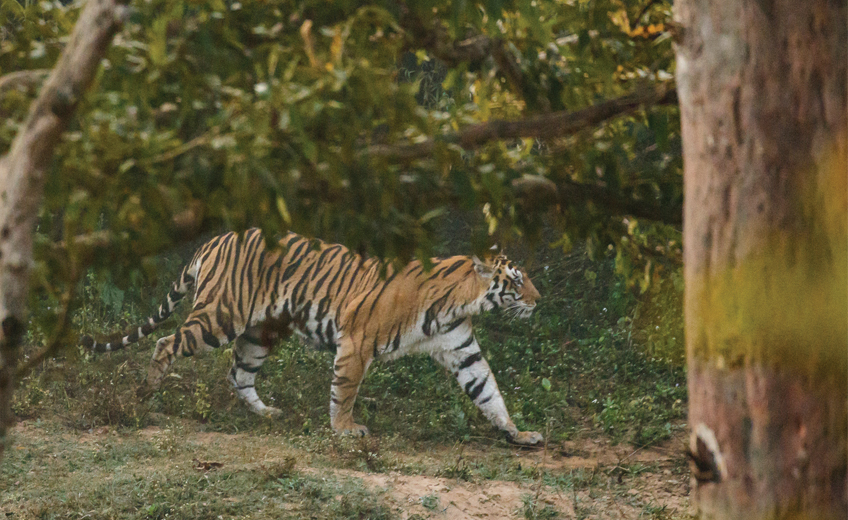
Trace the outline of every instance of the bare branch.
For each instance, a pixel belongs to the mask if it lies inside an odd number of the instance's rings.
[[[665,85],[639,91],[572,112],[560,111],[515,121],[495,120],[470,126],[457,133],[446,134],[436,139],[429,139],[423,142],[409,145],[378,145],[368,148],[365,153],[372,156],[397,161],[406,161],[431,156],[439,142],[455,143],[467,150],[474,149],[491,141],[531,137],[546,139],[568,136],[606,121],[632,112],[644,106],[659,104],[672,104],[677,102],[676,89]]]
[[[214,138],[220,134],[220,126],[215,126],[203,134],[168,151],[150,160],[149,164],[153,165],[170,161],[181,155],[186,153],[197,147],[208,145]]]
[[[25,303],[27,299],[29,270],[32,261],[33,231],[42,199],[47,169],[52,160],[53,152],[69,122],[81,97],[90,84],[110,42],[127,14],[127,9],[113,0],[88,0],[82,11],[67,45],[37,98],[30,107],[28,118],[15,138],[7,155],[0,159],[0,436],[0,457],[2,456],[6,431],[15,421],[10,407],[18,361],[20,341],[24,330]]]
[[[562,137],[573,134],[619,116],[627,114],[647,105],[677,103],[676,90],[666,85],[655,88],[639,91],[573,112],[562,111],[515,121],[495,120],[471,126],[455,133],[409,145],[375,145],[366,150],[365,154],[402,162],[432,156],[439,142],[456,144],[467,150],[476,148],[490,141],[531,137],[546,139]],[[652,202],[633,199],[602,187],[562,180],[559,185],[543,177],[525,178],[514,181],[513,186],[518,197],[536,204],[556,204],[565,205],[580,201],[590,201],[613,214],[635,216],[679,226],[682,222],[682,207],[664,207]]]
[[[449,66],[454,66],[460,63],[469,62],[476,62],[492,56],[492,49],[498,45],[496,41],[484,35],[478,35],[454,42],[447,40],[446,35],[443,30],[434,29],[432,33],[423,34],[419,31],[420,40],[416,40],[417,44],[426,49],[435,57],[444,62]]]
[[[77,280],[74,279],[68,282],[68,289],[62,294],[60,312],[56,319],[56,327],[53,336],[46,347],[44,347],[32,357],[19,366],[15,374],[15,379],[18,381],[27,376],[32,370],[46,359],[55,355],[60,352],[66,343],[64,334],[70,324],[69,310],[72,296]]]
[[[525,84],[521,70],[519,66],[513,58],[507,51],[505,42],[500,40],[491,46],[491,50],[492,56],[500,71],[506,79],[512,91],[518,94],[523,94]],[[547,110],[550,110],[550,103],[546,96],[538,96],[537,102]]]

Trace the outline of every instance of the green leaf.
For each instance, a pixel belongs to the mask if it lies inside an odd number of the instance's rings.
[[[419,222],[422,224],[426,223],[443,215],[447,213],[447,209],[444,207],[439,207],[429,211],[419,218]]]

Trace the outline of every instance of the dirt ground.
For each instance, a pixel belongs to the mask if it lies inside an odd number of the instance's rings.
[[[626,444],[613,445],[604,437],[564,442],[536,450],[528,450],[511,447],[453,446],[438,447],[422,453],[411,453],[390,447],[382,450],[380,457],[391,462],[385,472],[352,469],[336,446],[310,453],[281,440],[280,436],[249,433],[229,434],[199,431],[189,426],[177,432],[178,442],[191,448],[191,456],[175,457],[170,464],[193,464],[193,471],[214,472],[223,467],[232,470],[252,470],[283,465],[292,460],[296,461],[294,471],[304,475],[358,480],[403,519],[440,518],[463,520],[468,519],[556,518],[575,519],[689,519],[689,478],[682,460],[682,434],[658,446],[638,449]],[[150,427],[128,433],[105,427],[82,433],[66,431],[58,433],[61,439],[36,424],[22,422],[15,428],[14,435],[20,438],[48,440],[93,447],[109,443],[151,442],[166,449],[176,434],[167,428]],[[463,478],[441,477],[439,468],[463,464],[479,468],[491,463],[517,469],[524,478],[498,479],[466,474]],[[551,484],[551,478],[570,482],[566,485]]]
[[[614,493],[598,497],[597,491],[590,488],[569,493],[560,492],[539,483],[529,484],[498,480],[472,482],[437,477],[406,475],[391,472],[384,474],[365,473],[347,470],[335,470],[340,473],[360,478],[376,490],[385,492],[391,502],[404,512],[403,519],[418,515],[424,518],[448,518],[460,520],[483,518],[491,520],[505,520],[522,516],[523,506],[522,498],[531,494],[541,507],[551,505],[565,518],[585,518],[624,519],[638,518],[643,509],[635,504],[650,503],[665,509],[668,514],[688,513],[688,482],[679,476],[672,476],[671,467],[679,456],[662,447],[643,450],[636,450],[629,446],[608,446],[598,442],[587,441],[579,443],[569,443],[551,454],[515,450],[514,455],[522,464],[548,469],[553,473],[567,473],[576,469],[600,471],[602,467],[614,468],[624,463],[645,462],[658,467],[659,472],[646,474],[635,481],[626,496],[618,496]],[[580,504],[592,500],[596,515],[580,515]],[[438,502],[425,505],[421,497],[437,497]],[[472,459],[475,455],[474,450],[464,455]]]
[[[532,496],[539,510],[550,504],[559,514],[555,517],[570,519],[628,519],[645,518],[645,504],[651,504],[651,510],[662,512],[654,518],[686,518],[690,515],[688,474],[681,475],[679,470],[683,452],[683,437],[679,435],[663,444],[642,449],[626,444],[612,445],[604,438],[569,441],[538,450],[512,448],[509,452],[519,466],[547,470],[548,474],[569,475],[576,471],[585,478],[586,474],[617,474],[618,484],[627,476],[626,491],[589,485],[582,489],[573,488],[567,493],[538,481],[530,483],[501,480],[467,480],[424,475],[411,475],[396,471],[379,473],[337,468],[330,469],[337,476],[359,479],[376,493],[380,493],[393,508],[402,511],[401,518],[431,518],[504,520],[524,517],[525,497]],[[190,440],[206,447],[211,454],[235,443],[237,435],[197,432]],[[457,455],[456,448],[446,448],[422,455],[404,456],[405,463],[413,461],[427,467],[434,467]],[[289,450],[275,450],[272,446],[261,455],[265,464],[279,463],[292,454]],[[460,456],[467,461],[484,460],[492,455],[479,448],[464,448]],[[307,467],[298,470],[318,475],[326,473],[327,469]],[[152,436],[161,435],[159,428],[147,428],[141,433]],[[639,469],[632,475],[634,466]]]

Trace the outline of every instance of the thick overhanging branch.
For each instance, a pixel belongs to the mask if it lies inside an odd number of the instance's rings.
[[[25,303],[28,299],[29,272],[32,256],[34,227],[43,196],[47,169],[52,161],[53,152],[69,122],[83,94],[90,84],[109,44],[129,11],[114,0],[87,0],[68,43],[29,111],[27,119],[14,139],[7,155],[0,158],[0,264],[0,401],[0,457],[2,456],[6,431],[15,422],[10,406],[13,392],[21,338],[24,331]]]
[[[526,175],[513,181],[512,186],[516,197],[525,204],[538,210],[555,205],[565,206],[589,201],[602,208],[611,215],[629,215],[634,217],[656,221],[678,226],[682,225],[682,206],[665,206],[649,201],[634,199],[600,186],[565,180],[553,181],[545,177]]]
[[[373,157],[402,162],[431,156],[440,142],[456,144],[467,150],[472,150],[492,141],[532,137],[540,139],[561,138],[595,126],[606,121],[632,112],[644,106],[663,104],[673,104],[677,102],[676,89],[670,86],[663,85],[641,90],[576,111],[560,111],[519,120],[493,120],[468,127],[458,132],[447,134],[418,143],[407,145],[376,145],[368,148],[365,153]]]

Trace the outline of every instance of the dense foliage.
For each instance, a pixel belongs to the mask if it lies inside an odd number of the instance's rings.
[[[136,323],[154,308],[181,262],[160,252],[220,230],[259,226],[272,235],[288,229],[344,243],[361,252],[401,260],[441,253],[456,211],[470,214],[471,229],[454,254],[510,242],[520,235],[568,251],[575,243],[603,262],[595,266],[551,250],[540,254],[534,274],[546,299],[530,322],[505,324],[501,315],[482,321],[478,333],[519,427],[550,432],[549,438],[565,441],[586,428],[600,428],[616,439],[648,444],[668,438],[680,424],[686,403],[679,360],[681,339],[677,273],[681,237],[675,223],[637,216],[621,208],[642,204],[680,211],[681,192],[679,127],[676,106],[653,106],[553,139],[492,139],[470,147],[457,136],[481,123],[573,111],[669,81],[673,72],[668,3],[651,1],[640,5],[611,1],[380,4],[305,2],[190,2],[154,0],[136,3],[57,153],[38,226],[27,364],[40,346],[63,347],[75,370],[63,370],[66,359],[49,360],[21,383],[13,406],[18,417],[60,416],[72,427],[147,425],[159,414],[194,417],[225,431],[260,422],[238,405],[221,378],[231,360],[224,353],[178,367],[150,401],[140,404],[134,395],[149,356],[144,349],[95,360],[76,345],[75,329],[102,335]],[[365,384],[358,414],[373,429],[418,443],[494,436],[458,386],[427,358],[408,358],[390,367],[375,367]],[[55,61],[79,12],[78,4],[7,2],[0,9],[0,79],[9,73],[49,68]],[[265,367],[263,392],[285,412],[285,431],[324,434],[330,355],[308,351],[289,341]],[[37,81],[0,90],[0,154],[5,153],[23,121]],[[528,175],[545,178],[573,196],[550,206],[519,195],[513,182]],[[639,304],[628,282],[656,288]],[[407,153],[431,141],[426,153]]]
[[[95,357],[62,324],[100,336],[139,322],[156,306],[196,240],[222,230],[258,225],[272,235],[287,229],[349,244],[355,250],[401,261],[434,253],[478,251],[496,240],[525,261],[545,298],[530,321],[507,321],[497,313],[478,321],[476,331],[519,427],[543,431],[553,444],[604,434],[642,447],[669,439],[682,426],[686,397],[680,351],[680,138],[676,106],[652,106],[547,139],[494,137],[470,146],[459,137],[491,120],[526,121],[544,114],[571,112],[670,82],[673,72],[669,3],[663,0],[424,2],[136,1],[59,150],[47,186],[38,231],[26,363],[39,368],[21,379],[12,405],[16,417],[47,423],[58,429],[91,430],[102,425],[137,431],[146,426],[164,426],[162,438],[93,456],[97,466],[127,470],[127,460],[156,461],[158,476],[108,479],[110,493],[31,502],[56,516],[108,502],[108,511],[159,518],[196,515],[199,508],[240,513],[265,502],[264,489],[330,517],[387,517],[387,509],[361,490],[290,474],[293,462],[281,470],[228,472],[210,484],[172,485],[185,477],[170,468],[160,469],[163,458],[193,454],[179,434],[187,424],[232,433],[246,428],[285,434],[304,453],[347,457],[371,471],[395,468],[378,445],[427,448],[459,441],[459,455],[441,466],[435,475],[459,479],[534,479],[570,493],[596,482],[596,469],[564,475],[518,465],[463,462],[462,449],[479,441],[489,447],[505,445],[449,375],[423,355],[374,366],[362,389],[355,414],[377,434],[356,450],[327,430],[331,354],[305,349],[296,341],[283,342],[261,372],[260,392],[286,413],[273,423],[248,412],[222,379],[232,359],[225,349],[176,364],[160,391],[140,403],[135,393],[144,378],[151,339],[125,352]],[[81,4],[46,0],[0,0],[0,156],[19,130],[43,73],[10,87],[9,74],[51,68],[69,37]],[[28,486],[17,486],[40,463],[30,450],[14,450],[0,477],[14,483],[7,499],[29,504]],[[535,175],[553,182],[567,197],[543,204],[516,191],[515,180]],[[81,450],[67,450],[70,475],[88,466]],[[559,249],[540,247],[534,255],[511,243],[518,235]],[[606,476],[621,485],[623,472],[640,472],[621,460]],[[554,509],[525,496],[525,517]],[[641,204],[669,209],[653,219],[630,210]],[[631,282],[653,283],[653,292],[637,300]],[[462,235],[461,246],[445,249],[445,239]],[[230,497],[254,497],[235,507]]]
[[[151,0],[132,4],[132,14],[110,48],[104,66],[57,154],[38,231],[42,239],[35,279],[58,302],[64,289],[61,280],[79,278],[90,261],[115,273],[116,284],[124,288],[134,279],[129,273],[141,266],[153,271],[149,256],[180,240],[181,233],[260,226],[271,235],[287,228],[347,244],[360,251],[391,258],[425,257],[433,253],[433,234],[444,214],[456,208],[485,209],[486,220],[471,240],[479,250],[493,232],[501,242],[518,233],[536,236],[543,220],[556,224],[562,248],[586,239],[591,251],[617,245],[619,268],[632,278],[634,264],[644,285],[654,275],[656,266],[678,258],[680,242],[676,227],[609,211],[603,197],[577,198],[569,205],[542,214],[534,204],[516,200],[510,182],[525,174],[542,175],[556,182],[591,186],[622,198],[680,208],[681,192],[679,128],[676,107],[654,107],[560,139],[491,141],[475,150],[464,150],[451,136],[470,125],[499,118],[513,120],[554,111],[579,109],[673,77],[669,4],[663,1],[459,2],[249,2]],[[79,12],[79,3],[3,1],[0,11],[0,74],[50,67],[55,62]],[[33,89],[0,90],[0,153],[4,153],[23,120]],[[384,152],[435,137],[436,145],[428,156],[400,158]],[[109,230],[94,252],[69,239]]]

